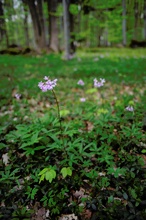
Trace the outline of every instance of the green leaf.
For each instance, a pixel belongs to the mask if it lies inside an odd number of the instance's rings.
[[[45,174],[41,174],[43,175],[40,177],[39,183],[44,180],[45,176]]]
[[[46,149],[46,146],[39,146],[35,148],[33,149],[36,150]]]
[[[34,198],[38,190],[37,188],[34,188],[31,193],[31,199],[35,199]]]
[[[114,201],[114,198],[112,194],[109,198],[108,196],[108,203],[110,203]]]
[[[128,195],[124,192],[123,195],[123,197],[126,201],[128,199]]]
[[[31,138],[31,142],[33,143],[37,143],[38,141],[38,136],[39,132],[36,132],[36,134],[35,132]]]
[[[54,179],[56,176],[56,171],[52,169],[51,172]]]
[[[25,152],[26,156],[27,156],[31,154],[32,155],[34,155],[35,152],[34,149],[30,148],[26,148],[28,149],[24,149],[27,151]]]
[[[67,173],[70,177],[72,175],[72,171],[70,167],[67,167]]]
[[[49,171],[48,170],[45,174],[46,181],[47,180],[49,180],[50,184],[52,182],[53,178],[52,173]]]
[[[101,108],[97,110],[97,114],[100,115],[100,114],[104,114],[108,113],[108,110],[103,108]]]
[[[6,148],[8,146],[3,143],[0,143],[0,151],[2,148]]]
[[[72,175],[72,171],[70,167],[65,167],[61,169],[61,172],[64,178],[68,175],[71,176]]]
[[[137,197],[137,195],[134,189],[131,189],[131,194],[134,199],[138,198]]]
[[[134,172],[130,172],[132,178],[135,178],[135,173]]]
[[[64,178],[67,176],[67,168],[65,167],[61,169],[61,172]]]
[[[48,168],[44,168],[38,175],[40,176],[41,175],[47,172]]]
[[[49,180],[50,184],[52,181],[56,176],[56,172],[52,169],[50,170],[48,170],[45,175],[46,180]]]
[[[56,171],[54,169],[50,168],[45,168],[37,175],[41,175],[39,183],[40,182],[43,180],[44,180],[44,177],[47,181],[48,179],[51,184],[52,180],[56,177]]]
[[[88,89],[86,92],[86,94],[92,94],[98,91],[97,90],[96,88],[90,88],[92,89]]]
[[[146,149],[144,149],[140,152],[145,153],[146,153]]]
[[[60,116],[63,117],[67,116],[70,112],[69,110],[65,109],[64,110],[60,110]]]

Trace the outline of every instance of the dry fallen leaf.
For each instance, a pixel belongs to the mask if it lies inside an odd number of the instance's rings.
[[[6,153],[2,155],[2,159],[4,164],[5,164],[6,167],[9,162],[9,158],[8,153]]]
[[[74,197],[78,198],[82,198],[85,192],[86,191],[82,188],[81,187],[79,191],[75,191],[74,195],[73,193]]]
[[[69,214],[67,215],[63,215],[58,219],[61,220],[78,220],[78,217],[73,214]]]
[[[90,220],[92,215],[92,213],[89,209],[85,209],[81,215],[82,219],[86,220]]]

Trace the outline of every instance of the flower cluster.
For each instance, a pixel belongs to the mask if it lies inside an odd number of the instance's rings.
[[[77,84],[83,86],[84,86],[85,82],[84,84],[84,81],[80,79]]]
[[[100,81],[98,81],[95,77],[94,82],[94,86],[95,88],[99,88],[103,86],[105,82],[105,79],[100,78]]]
[[[135,111],[134,110],[134,108],[132,106],[128,106],[124,109],[131,112]]]
[[[85,102],[86,100],[87,99],[83,97],[81,98],[80,99],[81,102]]]
[[[45,82],[42,82],[42,81],[38,83],[38,87],[44,92],[48,91],[49,90],[53,90],[53,89],[57,84],[57,79],[51,80],[50,81],[49,77],[45,76],[44,78]]]
[[[21,96],[21,94],[16,93],[15,96],[16,99],[19,100]]]

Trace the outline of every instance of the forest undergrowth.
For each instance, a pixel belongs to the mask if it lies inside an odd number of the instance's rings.
[[[1,162],[0,166],[1,180],[0,178],[1,208],[0,219],[24,219],[41,220],[45,219],[60,220],[70,219],[87,220],[126,220],[130,219],[141,220],[146,220],[146,98],[145,84],[146,80],[146,57],[144,49],[108,49],[100,48],[93,51],[79,51],[72,60],[66,61],[62,59],[60,55],[14,56],[0,55],[0,86],[1,90],[0,99],[1,116],[0,137]]]

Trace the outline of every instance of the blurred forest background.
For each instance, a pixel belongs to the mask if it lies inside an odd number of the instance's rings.
[[[1,54],[6,52],[5,48],[13,48],[19,45],[21,53],[23,48],[23,53],[29,52],[30,48],[38,52],[47,52],[51,51],[56,52],[60,52],[66,49],[66,55],[69,59],[69,55],[74,53],[77,47],[86,47],[93,48],[101,46],[115,46],[120,47],[124,46],[137,47],[146,47],[146,0],[0,0],[0,46]],[[12,49],[12,53],[16,52]]]

